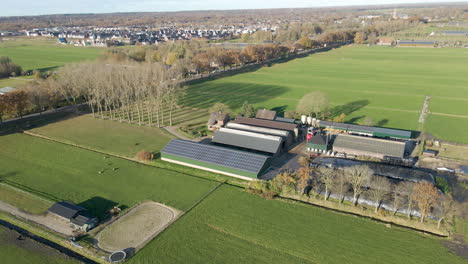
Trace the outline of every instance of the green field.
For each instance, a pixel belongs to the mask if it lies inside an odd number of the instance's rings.
[[[206,193],[215,186],[216,182],[206,180],[168,170],[143,165],[133,162],[100,154],[70,146],[20,134],[11,134],[0,137],[0,176],[4,182],[53,200],[69,200],[88,208],[97,215],[102,216],[106,210],[115,205],[121,205],[129,207],[143,200],[153,200],[181,210],[185,210],[190,207]]]
[[[384,224],[357,217],[347,216],[316,207],[273,200],[266,200],[239,189],[225,185],[218,189],[191,212],[184,216],[133,257],[128,263],[152,263],[155,259],[159,263],[324,263],[438,263],[465,263],[462,259],[448,252],[441,244],[440,239],[393,227],[388,229]]]
[[[0,79],[0,88],[7,87],[18,87],[28,83],[31,79],[30,77],[18,77],[16,78],[10,78]]]
[[[64,255],[56,250],[29,239],[23,240],[17,240],[18,234],[9,230],[2,226],[0,226],[0,258],[3,263],[28,264],[78,264],[79,262]]]
[[[31,194],[11,187],[6,185],[0,184],[0,200],[14,206],[23,211],[34,214],[38,214],[45,213],[52,203],[46,200],[40,198]]]
[[[426,94],[431,96],[430,110],[442,114],[454,114],[468,117],[468,76],[466,72],[468,53],[466,49],[393,48],[387,47],[347,46],[332,51],[314,54],[307,57],[262,68],[256,71],[199,83],[191,85],[183,104],[198,108],[209,107],[217,102],[225,102],[237,110],[246,100],[260,108],[267,108],[282,111],[294,109],[299,99],[306,93],[314,91],[322,91],[328,94],[332,105],[337,113],[342,112],[346,113],[348,122],[359,123],[367,116],[371,117],[377,125],[412,130],[418,130],[418,119]],[[442,123],[427,126],[427,131],[437,135],[444,139],[468,143],[468,134],[463,132],[468,128],[468,118],[458,117],[451,121],[454,117],[439,116],[437,117]],[[455,122],[459,126],[453,126]],[[448,125],[443,124],[446,120]]]
[[[142,126],[131,125],[115,121],[96,119],[88,115],[68,119],[60,122],[53,123],[33,129],[32,128],[31,132],[62,140],[65,140],[71,143],[85,146],[102,151],[130,157],[134,157],[138,151],[143,150],[154,152],[158,152],[168,143],[171,138],[168,134],[163,133],[160,129]]]
[[[52,70],[67,63],[88,60],[93,60],[103,53],[104,49],[91,47],[78,47],[67,45],[61,45],[56,43],[56,39],[38,39],[16,38],[10,38],[12,39],[0,43],[0,56],[8,56],[16,63],[22,66],[23,70],[39,70],[43,71]]]

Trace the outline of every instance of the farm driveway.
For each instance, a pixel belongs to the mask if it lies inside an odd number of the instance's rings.
[[[0,210],[11,214],[17,217],[23,218],[41,225],[61,234],[68,236],[74,236],[73,229],[69,225],[69,224],[64,221],[62,221],[47,213],[43,215],[35,215],[26,213],[7,203],[0,201]]]

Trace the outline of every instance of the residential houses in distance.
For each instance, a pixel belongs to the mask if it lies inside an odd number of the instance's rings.
[[[273,32],[277,30],[277,26],[266,24],[256,24],[252,25],[240,25],[234,26],[224,25],[192,27],[181,27],[169,26],[156,29],[149,26],[129,27],[82,27],[38,28],[16,32],[29,37],[54,37],[58,39],[60,44],[68,44],[80,46],[105,46],[110,43],[114,45],[136,45],[134,44],[148,45],[175,40],[188,40],[196,38],[202,38],[210,40],[215,40],[230,39],[234,37],[238,37],[245,33],[251,34],[260,30]]]

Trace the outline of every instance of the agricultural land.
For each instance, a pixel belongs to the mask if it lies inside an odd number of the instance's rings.
[[[468,127],[468,78],[465,71],[468,52],[463,49],[444,49],[347,46],[328,52],[314,54],[304,58],[263,68],[256,71],[219,79],[201,82],[190,86],[183,104],[192,107],[202,108],[209,107],[217,102],[225,103],[237,110],[245,100],[257,107],[276,110],[282,112],[295,109],[296,104],[303,95],[312,91],[322,91],[328,95],[336,113],[344,112],[347,116],[347,122],[358,123],[366,117],[371,117],[377,126],[416,130],[421,129],[418,119],[426,96],[431,96],[429,108],[430,113],[423,128],[427,132],[441,139],[464,143],[468,143],[468,136],[464,132]]]

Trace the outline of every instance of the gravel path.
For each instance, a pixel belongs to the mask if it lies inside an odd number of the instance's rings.
[[[176,126],[165,126],[167,127],[163,127],[164,129],[170,133],[178,138],[186,140],[191,140],[191,139],[183,135],[176,130],[180,127]]]
[[[67,222],[59,220],[59,219],[47,213],[42,215],[35,215],[24,212],[11,205],[4,202],[0,201],[0,211],[6,212],[20,218],[26,219],[36,223],[54,231],[67,236],[73,236],[74,234],[72,229]]]

